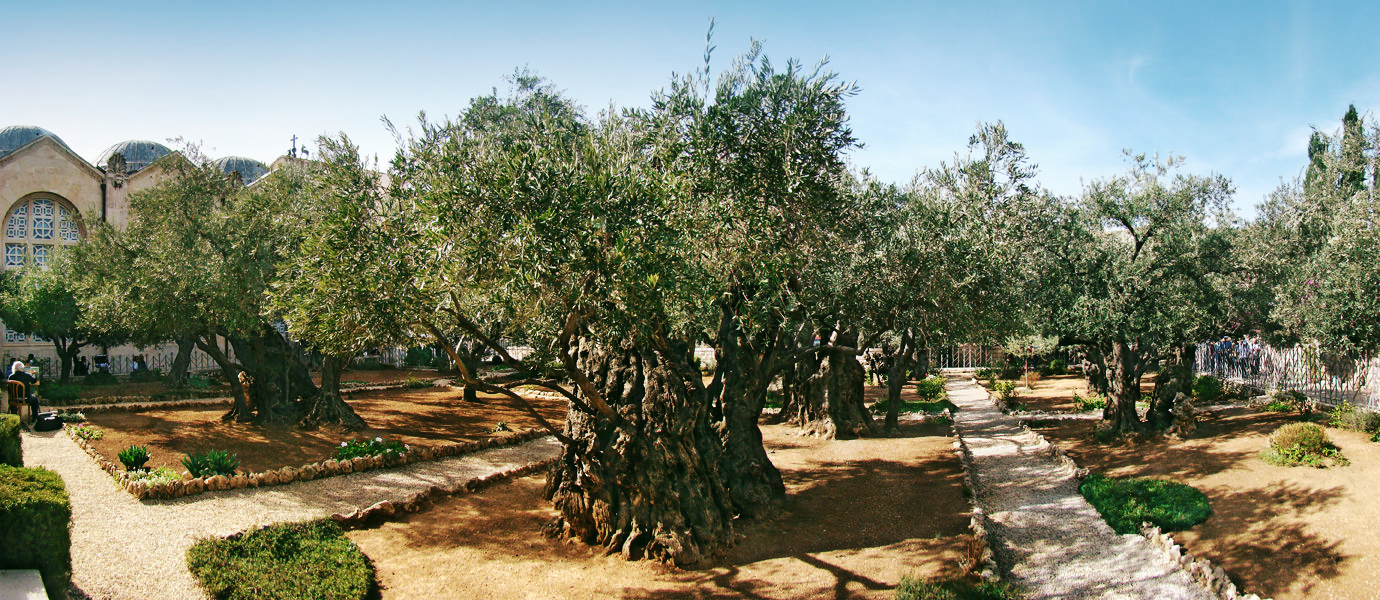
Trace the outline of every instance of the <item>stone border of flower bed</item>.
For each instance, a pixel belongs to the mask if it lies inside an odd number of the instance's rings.
[[[232,403],[233,399],[229,397],[214,397],[212,398],[158,401],[150,401],[145,398],[143,402],[113,403],[106,403],[90,405],[79,404],[69,406],[53,407],[57,410],[78,410],[85,413],[118,410],[151,410],[167,408],[178,408],[198,406],[213,406]],[[144,398],[142,397],[128,397],[132,398]]]
[[[980,565],[974,565],[972,569],[979,572],[984,581],[996,582],[1001,578],[1000,569],[995,560],[995,556],[990,544],[988,529],[988,519],[978,500],[980,493],[976,479],[973,475],[974,469],[972,453],[966,442],[958,432],[957,427],[951,427],[951,435],[954,439],[953,448],[958,457],[963,468],[963,485],[968,492],[967,497],[972,510],[969,526],[976,546],[970,554],[969,559],[975,554],[979,557]]]
[[[447,485],[434,485],[399,502],[384,500],[365,508],[360,508],[348,513],[334,513],[329,517],[344,529],[348,530],[366,527],[403,513],[414,513],[422,510],[441,498],[476,492],[501,481],[524,476],[547,468],[559,461],[560,456],[470,479],[462,483]]]
[[[427,448],[418,448],[395,458],[381,456],[361,457],[343,461],[330,459],[296,467],[289,466],[258,473],[239,474],[229,477],[221,475],[188,479],[151,485],[146,481],[133,481],[119,463],[110,461],[98,452],[92,444],[76,436],[72,428],[64,424],[64,432],[95,461],[97,465],[112,476],[120,487],[138,499],[165,499],[192,496],[208,492],[233,489],[266,487],[372,470],[400,466],[416,462],[458,456],[486,449],[513,446],[550,435],[543,429],[533,428],[503,436],[470,442]]]
[[[1221,567],[1213,567],[1208,559],[1197,560],[1182,550],[1169,533],[1161,531],[1156,527],[1144,522],[1141,531],[1142,535],[1169,560],[1174,563],[1214,597],[1223,600],[1262,600],[1259,596],[1252,594],[1241,595],[1236,586]],[[1047,444],[1047,454],[1066,466],[1077,480],[1081,480],[1089,476],[1089,469],[1079,467],[1063,450],[1042,435],[1030,429],[1026,422],[1022,421],[1020,425],[1022,429],[1033,434],[1038,441]],[[1000,407],[1000,402],[988,391],[989,400]]]

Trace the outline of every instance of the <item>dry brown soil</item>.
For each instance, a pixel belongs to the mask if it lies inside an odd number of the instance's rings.
[[[1171,479],[1191,485],[1207,494],[1214,514],[1204,523],[1174,535],[1187,551],[1223,566],[1234,581],[1246,591],[1281,600],[1313,598],[1380,599],[1380,485],[1380,444],[1370,442],[1367,435],[1329,428],[1328,433],[1351,462],[1351,466],[1322,469],[1272,466],[1259,459],[1259,452],[1267,445],[1269,433],[1279,426],[1299,419],[1294,415],[1263,412],[1241,408],[1208,413],[1197,434],[1183,441],[1155,435],[1100,444],[1091,435],[1096,422],[1080,421],[1049,422],[1035,429],[1065,450],[1081,466],[1113,476],[1147,476]]]
[[[402,520],[348,534],[374,562],[385,598],[765,598],[890,598],[903,573],[925,578],[957,576],[970,539],[967,534],[968,504],[963,497],[961,465],[951,451],[947,425],[904,425],[898,438],[830,441],[796,435],[796,429],[782,425],[763,426],[764,441],[787,484],[789,499],[776,517],[736,524],[740,539],[727,556],[701,569],[683,570],[648,562],[627,562],[576,542],[547,540],[538,530],[556,514],[540,496],[545,477],[529,477],[496,486],[478,494],[456,497]]]
[[[120,450],[132,444],[147,446],[152,454],[149,467],[167,466],[182,472],[181,460],[186,453],[217,449],[238,454],[242,470],[255,472],[287,466],[296,466],[329,458],[343,440],[384,436],[419,448],[486,438],[500,420],[516,431],[539,425],[528,413],[514,406],[508,398],[480,393],[478,404],[464,402],[459,391],[437,388],[353,392],[347,401],[367,423],[368,428],[354,433],[330,426],[307,432],[292,426],[266,428],[251,424],[225,423],[220,420],[228,409],[229,404],[138,411],[124,410],[94,411],[88,414],[89,423],[104,432],[104,438],[93,443],[99,451],[112,461]],[[563,424],[567,404],[562,400],[533,400],[539,412],[557,428]],[[345,374],[344,380],[396,381],[399,373],[391,371],[352,371]]]

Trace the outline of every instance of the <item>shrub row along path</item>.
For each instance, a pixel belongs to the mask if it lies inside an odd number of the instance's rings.
[[[950,377],[945,385],[951,401],[959,408],[955,415],[955,428],[973,454],[973,478],[978,489],[978,501],[989,518],[988,527],[996,557],[1012,583],[1021,588],[1029,599],[1115,598],[1136,599],[1211,599],[1210,594],[1139,535],[1117,535],[1078,492],[1078,482],[1068,466],[1050,453],[1050,445],[1020,425],[1019,419],[1004,414],[989,401],[987,392],[966,376]]]
[[[560,446],[551,436],[512,447],[486,450],[466,455],[267,488],[230,490],[170,500],[139,501],[117,487],[116,483],[62,432],[22,433],[25,466],[42,466],[60,473],[71,496],[73,584],[92,598],[131,599],[169,599],[206,597],[186,568],[185,552],[198,538],[227,535],[266,524],[326,517],[336,512],[347,513],[385,500],[398,502],[432,486],[453,486],[478,477],[559,456]]]

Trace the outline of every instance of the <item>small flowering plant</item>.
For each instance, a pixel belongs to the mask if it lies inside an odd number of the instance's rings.
[[[86,440],[99,440],[103,438],[103,432],[89,425],[77,425],[72,427],[72,433],[79,438]]]
[[[335,455],[336,460],[346,460],[366,456],[382,456],[392,458],[399,457],[410,450],[409,446],[395,440],[387,440],[381,436],[371,439],[343,441],[336,450]]]

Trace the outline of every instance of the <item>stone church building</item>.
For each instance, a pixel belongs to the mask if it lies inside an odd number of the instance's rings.
[[[7,270],[24,266],[44,266],[55,248],[80,243],[86,236],[88,223],[101,220],[122,228],[129,220],[129,199],[132,194],[156,185],[164,173],[159,161],[175,153],[165,145],[152,141],[134,140],[117,143],[106,150],[92,163],[72,151],[58,136],[40,127],[28,126],[11,126],[0,129],[0,206],[4,211],[3,268]],[[49,341],[4,329],[0,342],[0,356],[25,357],[31,353],[39,357],[54,356],[55,350]],[[236,172],[249,184],[268,173],[271,168],[257,160],[231,156],[215,161],[227,173]],[[120,371],[120,352],[112,348],[112,365]],[[84,349],[83,354],[96,352]]]

